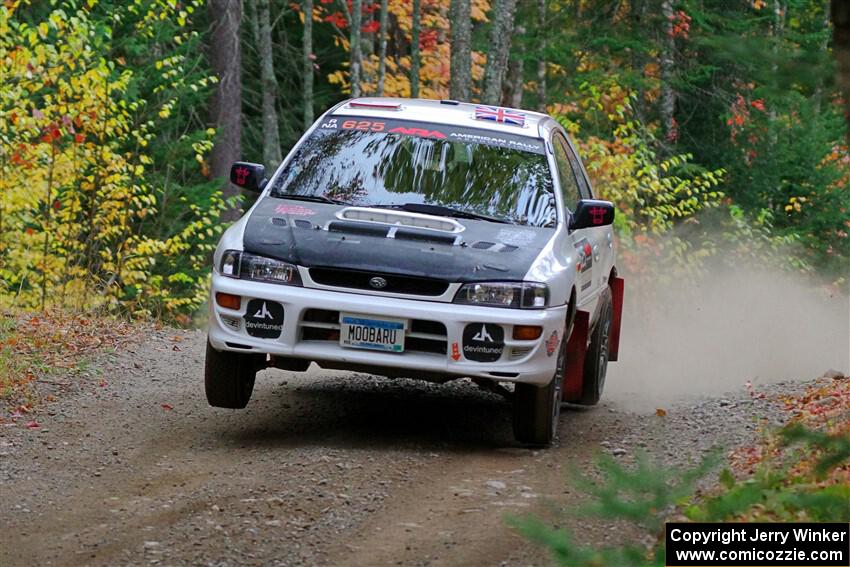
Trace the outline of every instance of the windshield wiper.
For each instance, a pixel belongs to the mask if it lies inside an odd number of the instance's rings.
[[[440,205],[413,203],[398,204],[390,203],[388,204],[364,205],[373,208],[382,208],[395,209],[424,214],[449,217],[482,220],[490,222],[508,224],[516,224],[514,221],[504,218],[493,217],[460,209]]]
[[[272,196],[277,198],[315,202],[343,205],[350,205],[351,203],[318,195],[306,195],[291,193],[273,193]]]

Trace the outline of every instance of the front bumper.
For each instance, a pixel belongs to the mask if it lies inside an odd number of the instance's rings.
[[[553,378],[557,349],[563,334],[566,305],[542,310],[523,310],[473,306],[289,286],[234,279],[213,273],[210,306],[209,341],[215,349],[239,352],[255,352],[343,365],[385,368],[388,373],[416,378],[420,375],[463,376],[544,385]],[[322,333],[333,333],[335,311],[410,320],[404,353],[393,353],[340,347],[339,341],[321,337]],[[465,358],[463,346],[466,325],[477,324],[500,325],[504,331],[504,349],[499,359],[493,362],[478,362]],[[283,307],[284,316],[281,334],[276,338],[259,338],[247,332],[244,319],[248,302],[254,298],[280,303]],[[544,329],[539,339],[530,341],[512,339],[514,325],[538,325]],[[228,309],[217,304],[214,296],[219,292],[242,296],[240,309]]]

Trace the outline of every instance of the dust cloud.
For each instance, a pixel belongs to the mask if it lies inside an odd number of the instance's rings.
[[[850,297],[834,290],[830,292],[803,277],[783,271],[751,271],[747,269],[716,268],[696,285],[667,285],[662,289],[649,290],[630,288],[627,275],[624,315],[619,360],[608,367],[605,398],[620,407],[637,411],[646,411],[688,398],[720,395],[739,390],[749,381],[755,386],[778,381],[812,379],[831,369],[847,374],[850,369]]]

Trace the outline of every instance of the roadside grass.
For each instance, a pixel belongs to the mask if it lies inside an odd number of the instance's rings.
[[[839,376],[817,380],[803,395],[780,398],[790,415],[786,427],[765,433],[755,445],[734,449],[719,476],[719,484],[699,494],[696,487],[720,462],[716,455],[708,456],[697,468],[676,470],[651,464],[644,456],[629,468],[606,456],[598,458],[597,467],[603,479],[600,483],[580,477],[581,486],[591,497],[592,502],[578,511],[580,515],[606,518],[632,524],[642,535],[638,543],[614,547],[598,548],[581,545],[571,533],[535,516],[508,518],[508,522],[527,538],[549,550],[557,564],[572,567],[600,567],[610,565],[625,567],[660,567],[665,565],[664,523],[669,521],[734,522],[846,522],[850,517],[850,378]]]
[[[95,355],[105,349],[115,349],[129,340],[133,329],[130,323],[113,318],[55,311],[37,314],[29,313],[20,314],[4,313],[0,322],[0,422],[32,411],[42,402],[50,401],[74,384],[74,380],[87,372]]]

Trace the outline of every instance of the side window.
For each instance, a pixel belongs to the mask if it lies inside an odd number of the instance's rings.
[[[562,194],[566,208],[573,212],[581,196],[574,171],[568,151],[565,147],[563,139],[559,136],[556,136],[553,143],[556,162]]]
[[[585,175],[577,156],[577,154],[569,144],[566,150],[568,158],[578,181],[580,193],[582,199],[591,199],[593,198],[590,190],[589,183]]]

